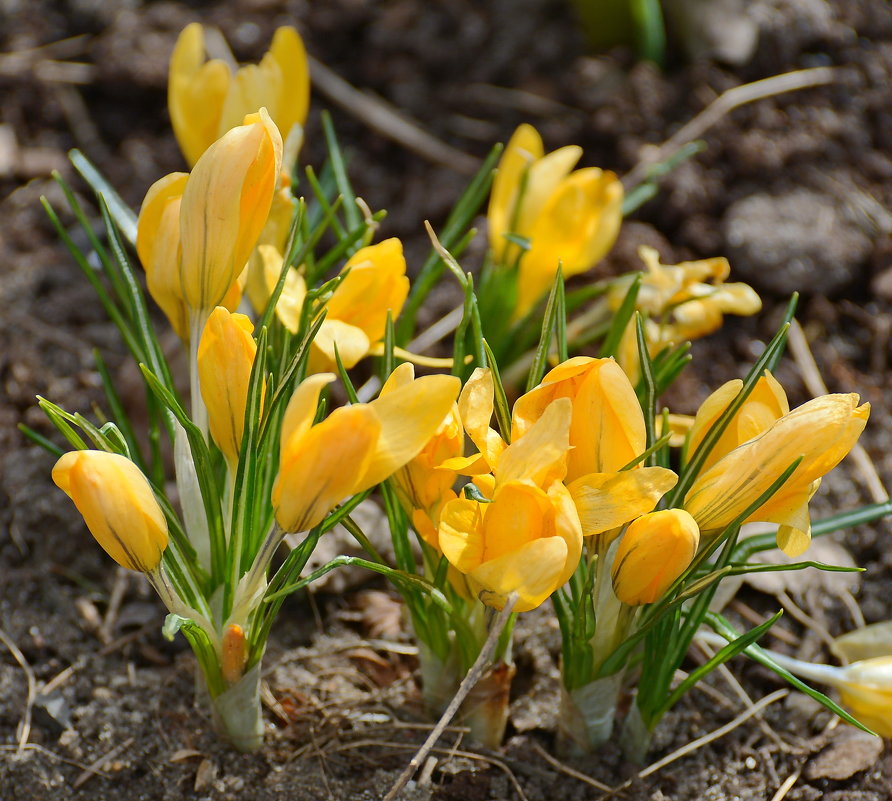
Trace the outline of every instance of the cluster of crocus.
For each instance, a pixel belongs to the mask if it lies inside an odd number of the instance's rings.
[[[777,524],[776,545],[794,557],[810,542],[809,502],[823,477],[854,447],[870,412],[853,394],[826,395],[790,411],[785,392],[768,369],[773,343],[745,381],[730,381],[710,395],[693,418],[657,412],[659,397],[684,363],[663,358],[678,344],[718,329],[725,314],[754,314],[761,301],[746,284],[727,283],[729,263],[721,258],[664,266],[653,249],[640,249],[648,272],[614,279],[582,293],[607,294],[601,357],[586,356],[568,334],[563,278],[586,272],[608,253],[619,232],[624,192],[616,175],[594,168],[574,169],[582,151],[573,145],[546,154],[537,131],[524,124],[512,135],[493,181],[488,215],[490,255],[481,275],[479,304],[473,280],[442,247],[436,251],[462,282],[465,299],[448,375],[417,376],[395,325],[410,292],[401,240],[373,242],[378,219],[354,195],[331,131],[332,181],[307,173],[314,197],[295,199],[291,182],[309,98],[306,54],[295,30],[280,28],[262,62],[233,72],[224,60],[206,60],[202,27],[192,24],[180,35],[171,60],[169,103],[173,127],[192,172],[167,175],[151,186],[140,210],[134,244],[145,271],[148,290],[190,352],[191,409],[187,411],[122,248],[99,254],[110,288],[99,293],[144,374],[150,401],[152,454],[144,454],[115,392],[105,389],[120,421],[100,428],[43,400],[42,405],[76,451],[60,456],[52,477],[74,502],[97,541],[119,565],[146,574],[170,612],[164,631],[185,634],[203,672],[216,725],[234,745],[247,751],[261,744],[260,666],[270,626],[286,595],[313,579],[301,574],[320,535],[340,521],[368,553],[365,565],[389,577],[404,596],[418,642],[426,698],[439,707],[494,636],[499,644],[475,700],[487,713],[465,717],[474,735],[494,747],[504,731],[511,676],[511,622],[496,632],[493,609],[524,614],[551,599],[562,635],[560,741],[571,750],[588,750],[611,737],[617,708],[626,707],[625,730],[648,734],[682,691],[671,683],[721,578],[758,568],[735,556],[741,523],[760,520]],[[883,653],[838,670],[831,680],[861,719],[881,727],[890,657]],[[392,531],[396,565],[388,564],[349,515],[377,486]],[[525,393],[502,381],[501,355],[531,369]],[[350,371],[370,356],[381,356],[375,379],[357,392]],[[177,498],[165,495],[164,435],[173,445]],[[486,173],[459,215],[468,225],[485,197]],[[521,359],[532,329],[542,334],[532,359]],[[640,681],[632,704],[619,703],[636,678]],[[533,313],[551,286],[544,321]],[[421,565],[407,535],[410,525],[418,535]],[[338,378],[349,403],[336,403]],[[279,566],[273,558],[284,542],[288,547]],[[119,242],[109,217],[109,242]]]

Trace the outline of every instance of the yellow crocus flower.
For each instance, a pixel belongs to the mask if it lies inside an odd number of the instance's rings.
[[[120,566],[147,574],[157,569],[168,542],[168,529],[165,517],[146,478],[136,465],[124,456],[102,451],[82,450],[67,453],[58,460],[52,472],[53,482],[71,498],[93,536],[102,547]]]
[[[588,270],[604,257],[617,238],[622,218],[623,187],[614,173],[595,168],[572,171],[583,151],[578,146],[566,146],[545,156],[541,137],[532,126],[524,124],[517,129],[507,145],[494,180],[488,213],[490,247],[497,263],[510,267],[519,257],[518,292],[514,319],[524,316],[549,288],[560,265],[566,278]],[[529,249],[524,253],[506,238],[509,233],[529,239]]]
[[[325,306],[326,316],[312,344],[309,362],[310,372],[318,372],[335,369],[335,347],[345,368],[351,368],[370,352],[373,345],[385,337],[388,310],[395,322],[408,295],[409,285],[401,240],[390,238],[379,243],[361,248],[350,258],[341,271],[344,276]],[[277,315],[285,327],[293,333],[297,332],[306,289],[305,280],[295,271],[291,270],[277,308]],[[268,260],[267,270],[277,278],[283,261],[264,249],[264,258]]]
[[[258,65],[245,65],[233,74],[226,61],[206,59],[203,27],[198,23],[192,23],[181,32],[171,56],[168,89],[168,106],[175,135],[189,166],[194,165],[211,144],[232,128],[239,125],[245,116],[265,107],[283,137],[288,138],[295,126],[302,127],[306,119],[309,101],[309,73],[305,48],[297,31],[291,27],[281,27],[276,31],[269,50]]]
[[[779,491],[749,517],[749,521],[778,522],[778,546],[790,556],[800,555],[811,541],[808,502],[816,490],[821,477],[839,463],[855,444],[866,424],[870,409],[870,404],[859,405],[857,394],[835,394],[820,397],[806,403],[776,420],[757,437],[736,447],[699,475],[684,499],[684,507],[697,521],[702,531],[718,531],[730,524],[775,482],[784,470],[801,457],[800,464]]]
[[[612,569],[612,578],[614,593],[620,601],[631,606],[653,603],[659,600],[676,579],[687,569],[697,552],[700,534],[696,521],[689,513],[679,509],[669,509],[643,515],[630,524],[619,543]]]
[[[149,189],[140,212],[137,235],[137,249],[146,271],[150,290],[180,336],[185,339],[189,337],[189,322],[195,314],[208,314],[216,305],[236,305],[241,291],[238,281],[269,214],[282,154],[281,138],[265,110],[245,118],[245,124],[231,130],[205,152],[190,175],[176,173],[163,177]]]
[[[538,606],[569,579],[578,564],[582,546],[582,531],[572,498],[561,481],[566,465],[571,407],[567,399],[557,399],[524,436],[504,449],[497,462],[491,481],[475,480],[491,498],[491,502],[483,503],[462,497],[448,502],[442,509],[439,528],[439,542],[443,553],[452,565],[467,576],[469,589],[488,605],[501,609],[510,593],[517,593],[516,612],[528,611]]]
[[[577,506],[585,536],[592,536],[609,531],[653,509],[657,502],[678,481],[675,473],[665,468],[637,466],[628,470],[622,470],[646,450],[646,434],[643,414],[631,383],[617,363],[611,359],[574,357],[557,366],[545,375],[540,385],[517,400],[513,411],[512,440],[522,437],[555,399],[568,397],[572,403],[572,418],[569,435],[571,447],[565,481]]]
[[[253,323],[243,314],[233,314],[223,307],[217,307],[211,314],[202,333],[197,352],[197,363],[201,394],[207,407],[210,433],[231,467],[238,462],[244,427],[244,420],[251,372],[257,349],[253,334]]]
[[[282,422],[279,472],[272,490],[272,501],[279,526],[286,532],[305,531],[318,524],[332,508],[346,498],[370,488],[389,477],[418,454],[449,412],[459,390],[459,380],[454,376],[436,375],[419,378],[395,389],[367,404],[360,403],[336,409],[324,420],[313,426],[320,394],[324,386],[336,378],[332,373],[311,375],[298,386],[287,408]]]

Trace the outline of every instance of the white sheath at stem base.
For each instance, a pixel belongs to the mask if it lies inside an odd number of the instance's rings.
[[[215,698],[209,699],[214,728],[220,737],[231,743],[233,747],[242,752],[252,752],[257,750],[263,745],[264,727],[260,695],[261,663],[259,662],[242,676],[240,680]]]
[[[606,743],[612,735],[616,710],[622,683],[623,673],[621,672],[598,679],[573,690],[567,690],[562,684],[558,736],[558,747],[563,756],[577,756],[589,753]]]

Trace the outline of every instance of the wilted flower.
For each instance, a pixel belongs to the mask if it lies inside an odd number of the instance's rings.
[[[218,59],[206,60],[203,27],[198,23],[192,23],[181,32],[171,56],[168,91],[168,106],[175,135],[190,167],[195,164],[208,147],[232,128],[241,124],[244,117],[265,107],[284,138],[288,138],[295,126],[303,126],[307,115],[309,99],[309,71],[303,42],[294,27],[281,27],[276,31],[269,50],[258,65],[246,65],[233,73],[225,61]]]
[[[189,331],[187,321],[194,312],[208,313],[230,293],[257,242],[269,214],[282,156],[281,137],[264,109],[258,113],[246,116],[244,125],[232,129],[205,152],[190,175],[175,173],[159,180],[149,189],[140,212],[137,237],[137,249],[147,273],[150,290],[181,337]]]
[[[81,450],[67,453],[58,460],[52,472],[53,481],[71,498],[97,542],[117,563],[126,568],[145,573],[154,571],[159,565],[168,541],[168,527],[163,513],[146,478],[135,464],[122,455],[101,451]]]
[[[633,606],[652,603],[659,600],[676,579],[687,569],[697,552],[699,544],[699,529],[693,517],[682,509],[668,509],[643,515],[630,524],[619,543],[612,569],[613,592],[621,602]]]
[[[210,433],[230,465],[237,463],[241,447],[250,377],[257,348],[252,333],[254,324],[244,315],[231,313],[222,307],[217,307],[211,314],[203,331],[197,353],[197,363],[201,393],[207,407]]]
[[[440,518],[439,541],[443,553],[452,565],[467,576],[469,588],[487,605],[501,608],[513,592],[518,596],[514,611],[521,612],[537,607],[570,578],[580,558],[582,543],[582,532],[573,502],[561,480],[565,472],[571,409],[568,399],[557,399],[523,437],[504,448],[491,475],[480,476],[474,481],[489,500],[482,502],[463,497],[451,501],[443,507]]]
[[[525,124],[518,128],[507,145],[494,180],[488,214],[490,248],[498,265],[512,266],[519,257],[518,294],[514,317],[522,317],[549,288],[560,264],[565,278],[586,271],[603,258],[615,242],[621,224],[623,192],[622,185],[613,173],[596,168],[573,170],[583,151],[578,146],[565,146],[545,156],[541,137],[533,127]],[[529,239],[529,249],[525,252],[508,239],[509,234]]]
[[[806,549],[810,540],[808,502],[818,487],[819,479],[840,462],[855,444],[866,424],[870,409],[869,403],[858,406],[859,399],[857,394],[834,394],[820,397],[806,403],[772,422],[755,438],[743,443],[726,454],[698,476],[685,498],[684,507],[697,521],[702,531],[717,531],[729,525],[755,501],[798,459],[803,459],[785,484],[764,504],[747,519],[778,523],[778,545],[787,555],[796,556]],[[769,381],[765,378],[770,403],[779,404]],[[764,418],[758,425],[765,423],[764,411],[752,419]]]
[[[404,384],[368,404],[359,403],[336,409],[324,420],[313,426],[319,396],[324,386],[335,379],[335,375],[324,373],[311,376],[301,383],[291,399],[282,422],[280,468],[272,490],[272,501],[279,526],[286,532],[306,531],[319,523],[331,509],[346,498],[370,488],[387,478],[418,454],[449,412],[459,388],[459,379],[442,375],[426,376]]]

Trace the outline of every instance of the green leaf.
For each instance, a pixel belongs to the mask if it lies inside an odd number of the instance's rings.
[[[612,356],[616,358],[622,338],[636,309],[637,299],[640,289],[642,278],[642,273],[635,273],[634,278],[627,291],[620,306],[613,317],[607,336],[603,344],[599,355],[603,358]]]
[[[121,198],[112,186],[92,163],[77,149],[71,149],[68,154],[70,160],[77,171],[92,189],[97,196],[102,196],[118,228],[131,245],[135,245],[137,232],[137,217],[134,213]]]

